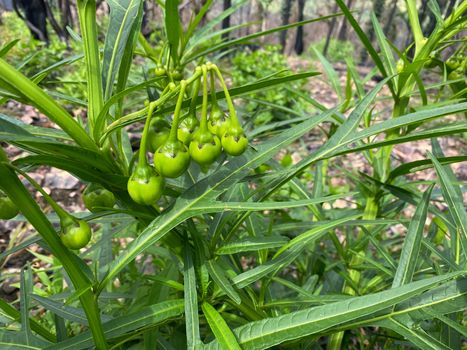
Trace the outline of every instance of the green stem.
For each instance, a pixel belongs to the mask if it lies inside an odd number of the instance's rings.
[[[215,84],[215,74],[211,69],[210,74],[210,83],[211,83],[210,87],[211,97],[211,101],[212,105],[218,105],[216,93]]]
[[[408,13],[409,20],[412,30],[414,36],[415,44],[415,55],[416,57],[419,50],[420,50],[423,45],[423,39],[424,39],[419,20],[417,8],[415,0],[406,0],[406,4]]]
[[[197,100],[199,94],[200,86],[200,79],[197,79],[193,88],[192,96],[189,111],[190,115],[194,114],[196,110]]]
[[[96,0],[78,0],[78,12],[83,45],[84,50],[87,76],[88,96],[88,111],[89,129],[95,140],[99,139],[102,130],[97,130],[93,133],[94,126],[97,118],[103,106],[103,99],[102,82],[97,34],[96,13]]]
[[[176,142],[177,140],[177,132],[179,124],[179,120],[181,108],[184,97],[185,91],[187,84],[186,80],[181,80],[180,83],[180,90],[179,94],[174,113],[174,115],[170,132],[168,140],[170,142]]]
[[[204,131],[208,131],[207,124],[207,119],[208,97],[208,91],[207,72],[207,68],[204,64],[202,67],[203,81],[203,97],[202,102],[201,115],[200,130]]]
[[[103,350],[108,348],[105,338],[100,317],[97,301],[91,287],[91,282],[82,267],[84,263],[76,255],[72,253],[64,246],[51,223],[44,214],[41,209],[33,199],[14,171],[5,161],[8,161],[2,149],[0,152],[0,185],[10,198],[15,198],[15,203],[31,225],[35,228],[50,249],[52,253],[61,263],[71,280],[74,286],[76,291],[83,291],[79,298],[89,323],[89,327],[93,335],[95,345],[98,350]]]
[[[62,208],[55,202],[51,196],[47,194],[43,188],[32,178],[25,172],[11,164],[8,164],[13,170],[20,174],[27,179],[30,184],[39,192],[40,192],[49,205],[50,205],[59,217],[61,222],[69,221],[70,219],[73,220],[71,215]]]
[[[147,160],[146,156],[147,146],[147,142],[150,125],[152,115],[155,108],[158,104],[158,101],[154,101],[149,103],[148,112],[142,136],[141,141],[139,152],[139,159],[138,166],[147,166]]]
[[[219,79],[225,95],[225,98],[227,102],[230,114],[232,125],[232,126],[236,127],[240,127],[240,123],[237,116],[231,97],[227,87],[221,73],[219,69],[215,64],[211,64],[209,67],[215,71]]]

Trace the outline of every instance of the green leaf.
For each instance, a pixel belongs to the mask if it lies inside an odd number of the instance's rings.
[[[184,303],[182,299],[170,300],[145,307],[139,311],[115,318],[112,320],[103,324],[104,334],[108,340],[119,337],[126,334],[132,334],[132,332],[139,329],[158,325],[181,315],[184,309]],[[47,348],[47,350],[73,350],[86,349],[94,345],[91,335],[91,332],[88,330],[74,337],[61,342]]]
[[[212,306],[208,302],[203,302],[202,307],[203,312],[209,325],[215,336],[220,345],[221,349],[238,350],[242,349],[238,343],[234,335],[229,327],[218,311]]]
[[[43,90],[21,73],[6,62],[0,58],[0,81],[6,81],[8,85],[14,86],[15,91],[29,101],[30,103],[41,111],[64,131],[78,144],[83,147],[94,151],[99,152],[98,148],[83,128],[73,118],[67,111],[56,102]]]
[[[32,298],[34,299],[47,309],[51,311],[62,318],[88,326],[89,324],[85,314],[83,310],[78,308],[71,307],[53,300],[49,298],[42,297],[38,295],[32,293]],[[109,321],[111,317],[105,316],[101,316],[103,321]]]
[[[87,112],[88,120],[88,126],[91,136],[93,133],[94,127],[96,119],[99,114],[103,104],[103,90],[100,59],[98,43],[98,32],[96,20],[96,0],[87,0],[85,1],[77,1],[77,5],[83,48],[85,55],[85,61],[87,85],[88,108]]]
[[[187,344],[187,350],[196,350],[201,343],[199,328],[198,303],[195,270],[193,263],[191,252],[191,249],[187,243],[185,246],[184,274],[184,303]]]
[[[167,37],[170,47],[170,52],[175,65],[178,65],[179,61],[179,48],[182,35],[182,29],[178,10],[179,2],[178,0],[166,0],[165,11],[165,29]]]
[[[338,101],[341,102],[343,101],[343,97],[342,90],[340,83],[339,77],[337,73],[328,60],[314,47],[313,48],[314,52],[317,56],[322,65],[324,70],[326,73],[328,80],[330,83],[334,91],[337,95],[338,97]]]
[[[276,85],[284,84],[284,83],[307,78],[321,74],[318,72],[303,72],[305,73],[292,74],[287,76],[265,80],[230,89],[229,92],[232,97],[238,96],[260,90],[272,88]],[[145,119],[147,115],[147,107],[125,116],[116,121],[108,126],[101,140],[101,142],[112,132],[115,130],[131,124]],[[174,110],[175,106],[169,106],[156,111],[152,116],[157,116],[165,114]],[[216,98],[219,100],[225,98],[224,91],[216,92]],[[188,108],[191,101],[187,100],[182,103],[182,108]],[[195,104],[200,105],[202,101],[202,96],[199,96]]]
[[[0,48],[0,57],[2,57],[6,55],[20,40],[21,39],[15,39],[7,43]]]
[[[170,209],[165,211],[150,224],[113,262],[106,277],[101,283],[99,288],[101,289],[120,271],[139,254],[166,235],[169,231],[188,218],[198,213],[197,206],[205,205],[217,197],[243,178],[252,170],[274,156],[279,151],[306,133],[321,122],[328,119],[334,110],[330,110],[285,131],[275,138],[258,146],[256,151],[248,150],[241,156],[232,159],[220,169],[191,187],[178,198]]]
[[[429,202],[433,188],[432,184],[425,192],[420,202],[410,223],[406,237],[405,237],[401,255],[399,260],[399,264],[394,277],[392,287],[395,288],[411,282],[417,265],[417,261],[419,256],[421,240],[423,239],[423,229],[425,225],[428,210]]]
[[[332,328],[349,321],[368,316],[404,301],[453,278],[461,276],[464,272],[443,275],[415,282],[396,288],[373,294],[350,298],[346,300],[321,306],[314,307],[284,315],[253,322],[235,329],[234,333],[243,350],[256,350],[267,349],[283,342],[316,334]],[[217,340],[207,344],[206,349],[222,349]]]
[[[241,304],[241,298],[237,292],[228,280],[223,271],[221,267],[213,260],[208,260],[206,265],[208,269],[210,275],[214,281],[223,292],[228,296],[237,304]]]
[[[35,320],[30,318],[29,321],[31,330],[41,336],[45,339],[51,342],[56,342],[56,338],[54,334],[51,333],[41,325]],[[6,315],[10,318],[16,321],[21,322],[21,315],[19,311],[15,308],[6,302],[2,299],[0,299],[0,310],[3,310],[2,316]],[[1,335],[0,338],[1,340]]]
[[[113,86],[123,58],[126,50],[133,51],[134,43],[134,32],[139,32],[139,28],[135,28],[134,25],[138,20],[138,16],[142,4],[142,0],[109,0],[108,4],[110,8],[110,20],[105,42],[102,69],[102,76],[104,91],[104,100],[108,100],[112,94]]]
[[[456,224],[460,235],[460,242],[463,249],[464,260],[467,256],[467,214],[464,208],[463,199],[459,194],[461,193],[460,189],[456,188],[449,174],[439,162],[431,153],[428,153],[435,167],[436,172],[437,172],[444,198],[448,205],[448,209]]]
[[[402,164],[391,171],[388,177],[388,182],[392,182],[392,180],[400,176],[401,176],[423,170],[433,167],[433,163],[429,160],[420,160],[416,161]],[[452,157],[446,157],[438,158],[438,161],[443,165],[454,163],[463,162],[467,162],[467,156],[454,156]]]
[[[230,242],[222,245],[214,252],[218,255],[227,255],[239,253],[243,252],[256,251],[263,249],[267,249],[276,248],[283,246],[289,240],[285,237],[281,236],[274,236],[270,237],[251,237]]]
[[[15,199],[15,203],[21,212],[27,219],[30,224],[37,230],[52,252],[62,264],[71,280],[76,290],[86,289],[91,286],[91,282],[88,277],[83,267],[88,267],[80,258],[66,248],[61,241],[52,224],[47,218],[31,195],[12,169],[5,162],[3,150],[0,150],[0,186],[9,197]],[[96,342],[102,341],[99,337],[101,325],[99,316],[97,312],[98,308],[94,295],[89,289],[80,297],[80,301],[87,315],[89,323],[92,327]]]
[[[362,43],[378,68],[383,77],[389,77],[383,63],[368,37],[355,19],[349,9],[346,5],[343,0],[335,0],[340,8],[360,39]],[[390,80],[388,84],[392,94],[395,95],[395,92],[393,84]]]
[[[29,344],[25,343],[25,335],[23,331],[11,331],[3,329],[0,329],[0,347],[7,350],[39,350],[44,349],[45,343],[36,337],[33,338],[35,342],[34,344]]]
[[[33,334],[32,334],[29,322],[30,295],[33,286],[32,283],[32,273],[30,267],[26,266],[27,267],[22,268],[20,276],[20,304],[21,326],[21,331],[24,332],[25,338],[24,340],[27,345],[33,344],[32,343]]]
[[[329,222],[307,231],[298,236],[285,245],[274,255],[273,259],[265,263],[238,275],[232,279],[233,283],[239,288],[242,288],[252,283],[274,271],[277,271],[289,264],[299,256],[303,251],[305,249],[328,233],[328,231],[346,222],[357,218],[361,216],[361,214],[346,217]]]
[[[397,320],[390,318],[377,323],[379,324],[376,325],[391,329],[408,340],[413,344],[424,350],[450,350],[451,348],[443,344],[423,331],[423,329],[410,326],[408,326]]]

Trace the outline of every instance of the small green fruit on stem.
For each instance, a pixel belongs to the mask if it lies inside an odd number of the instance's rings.
[[[3,220],[8,220],[14,217],[19,213],[19,209],[17,207],[13,202],[6,194],[1,191],[0,192],[0,219]]]
[[[131,176],[127,184],[127,189],[130,196],[136,203],[144,205],[152,205],[161,197],[165,186],[165,179],[157,173],[154,168],[146,164],[138,164]]]
[[[77,250],[82,248],[86,246],[89,242],[92,236],[92,232],[90,226],[86,221],[82,220],[77,220],[69,218],[62,223],[62,230],[60,236],[62,242],[66,247],[70,249]]]
[[[86,188],[82,196],[85,206],[89,211],[94,212],[98,212],[104,210],[107,208],[112,208],[116,204],[116,200],[114,194],[110,191],[100,185],[95,183],[90,183]]]

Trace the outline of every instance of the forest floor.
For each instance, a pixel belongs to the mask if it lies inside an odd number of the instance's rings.
[[[85,210],[80,195],[85,185],[78,180],[64,171],[47,167],[40,167],[29,173],[57,202],[70,212],[79,212]],[[35,261],[34,253],[44,253],[38,245],[34,244],[25,249],[20,250],[6,258],[0,258],[1,275],[0,280],[0,298],[11,301],[17,298],[17,285],[21,268],[26,263]],[[342,169],[355,172],[360,171],[371,175],[371,170],[363,154],[351,154],[331,161],[329,175],[332,186],[344,186],[348,180]],[[0,221],[0,253],[10,249],[35,234],[33,229],[26,223],[14,221]],[[55,127],[50,121],[34,108],[11,101],[4,106],[0,108],[0,112],[10,116],[17,116],[23,123],[45,127]],[[394,166],[421,159],[426,159],[426,152],[432,149],[429,139],[395,146],[393,152],[393,162]],[[335,106],[337,102],[337,97],[326,81],[325,75],[317,77],[312,77],[307,84],[311,96],[327,107]],[[309,150],[317,149],[325,140],[321,133],[312,132],[303,139],[307,149],[303,149],[298,143],[288,149],[294,162],[298,162]],[[461,137],[447,137],[438,139],[446,156],[454,156],[466,153],[466,141]],[[407,176],[412,180],[432,180],[436,178],[435,172],[430,168]],[[467,181],[467,164],[457,163],[451,165],[459,181]],[[292,57],[289,62],[293,70],[300,68],[306,68],[307,62]],[[10,145],[7,149],[10,160],[21,156],[22,151]],[[346,73],[344,66],[336,65],[335,69],[339,73],[342,86],[345,86]],[[376,106],[376,110],[390,110],[391,106],[383,102]],[[44,209],[46,206],[41,196],[36,193],[36,199]],[[359,72],[363,76],[369,72],[369,68],[359,67]],[[377,84],[371,79],[367,84],[366,88],[370,88]],[[348,206],[348,202],[343,200],[335,206]],[[389,90],[383,89],[382,94],[389,96]],[[409,209],[408,216],[413,208]]]

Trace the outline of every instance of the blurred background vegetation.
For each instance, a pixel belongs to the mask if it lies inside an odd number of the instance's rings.
[[[30,67],[38,71],[52,61],[59,60],[64,53],[63,48],[68,47],[72,52],[76,45],[76,41],[72,39],[78,29],[78,21],[75,0],[0,0],[1,30],[0,45],[17,38],[21,40],[14,52],[23,59],[32,56]],[[222,22],[222,28],[235,27],[238,29],[229,33],[230,37],[242,36],[295,22],[340,12],[335,1],[289,0],[224,0],[215,2],[202,20],[206,23],[227,8],[238,9]],[[350,56],[359,64],[367,64],[367,53],[343,16],[339,16],[308,26],[295,28],[273,35],[265,36],[260,39],[261,47],[268,43],[275,46],[267,46],[274,51],[282,52],[288,55],[301,55],[305,58],[314,58],[316,49],[332,62],[339,62]],[[373,10],[388,38],[397,47],[407,47],[413,41],[404,0],[347,0],[347,6],[353,9],[356,19],[366,30],[370,39],[375,40],[370,20],[370,14]],[[162,13],[156,1],[146,1],[142,32],[149,39],[155,40],[162,29],[163,20]],[[419,17],[425,37],[433,30],[436,24],[436,18],[430,9],[430,0],[420,0],[419,5]],[[201,9],[206,0],[188,0],[181,5],[181,15],[187,24],[190,17]],[[456,4],[456,0],[436,0],[445,17],[450,13]],[[105,20],[108,6],[104,1],[97,1],[101,20]],[[212,39],[214,41],[225,40],[226,36]],[[10,52],[10,60],[16,59]],[[250,49],[255,50],[255,45],[251,45]],[[43,49],[36,50],[38,45]]]

